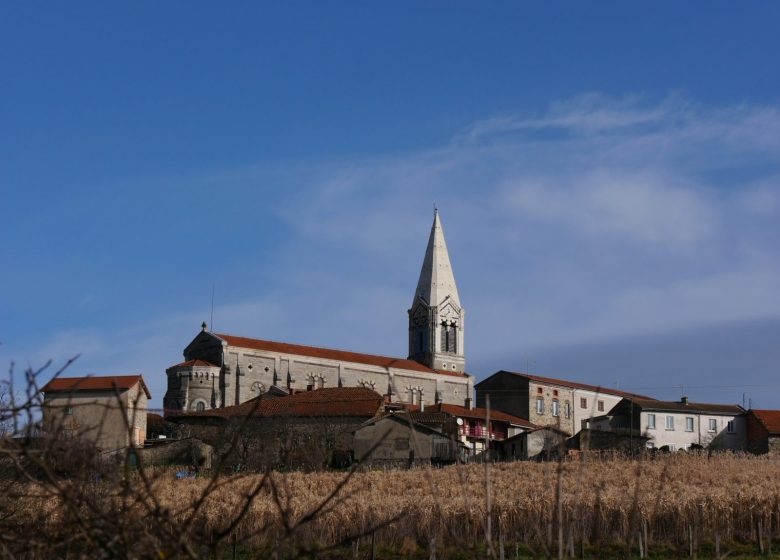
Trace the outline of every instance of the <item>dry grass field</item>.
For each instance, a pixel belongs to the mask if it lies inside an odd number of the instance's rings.
[[[105,481],[85,482],[66,491],[22,481],[4,489],[2,512],[21,535],[34,532],[50,539],[61,539],[65,533],[89,543],[89,524],[98,522],[93,515],[134,517],[135,521],[125,538],[153,530],[144,524],[164,520],[185,539],[204,543],[213,535],[243,551],[274,551],[281,557],[335,545],[348,546],[359,538],[366,555],[370,538],[377,546],[398,550],[427,549],[433,543],[441,550],[456,548],[478,555],[500,554],[501,542],[507,543],[507,559],[521,549],[532,556],[567,557],[610,547],[634,554],[698,554],[708,551],[722,555],[739,543],[770,553],[773,537],[780,534],[780,462],[763,458],[680,454],[644,460],[613,459],[554,463],[521,462],[490,465],[490,501],[486,500],[486,468],[477,464],[447,468],[357,472],[348,479],[346,473],[270,473],[176,480],[172,471],[149,471],[144,483],[137,472],[127,473],[129,487]],[[100,499],[66,503],[70,492],[87,492]],[[150,546],[166,557],[165,537],[157,533]],[[114,503],[108,511],[88,512],[94,503]]]

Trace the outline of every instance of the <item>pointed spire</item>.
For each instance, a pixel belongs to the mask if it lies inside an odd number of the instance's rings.
[[[439,215],[438,210],[434,207],[434,218],[422,268],[419,278],[415,297],[420,296],[429,306],[438,306],[448,297],[460,308],[460,302],[459,297]]]

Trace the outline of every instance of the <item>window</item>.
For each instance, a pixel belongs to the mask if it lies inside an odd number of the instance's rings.
[[[604,412],[604,401],[599,400],[597,404],[598,411],[600,412]]]
[[[668,415],[666,417],[666,430],[672,430],[672,432],[675,428],[674,416]]]
[[[441,327],[441,350],[444,352],[453,353],[457,352],[456,346],[457,330],[455,322],[448,323],[447,321],[443,321]]]
[[[552,413],[555,417],[559,416],[559,401],[555,398],[552,402]]]
[[[537,414],[543,414],[544,412],[544,400],[542,397],[538,397],[536,403],[536,410]]]
[[[564,415],[566,419],[570,418],[571,414],[571,406],[569,402],[567,401],[564,406]]]
[[[717,430],[717,419],[709,419],[709,423],[708,430],[710,432],[716,432]]]
[[[201,412],[205,411],[205,404],[203,401],[199,401],[196,405],[196,410],[197,412]]]
[[[727,422],[727,432],[731,434],[735,433],[735,430],[734,421],[732,420]]]
[[[676,450],[676,444],[668,444],[669,451],[671,452],[675,452]]]
[[[587,404],[587,399],[585,398],[581,398],[580,401],[580,407],[584,409],[586,409],[588,405]]]
[[[558,390],[553,390],[553,396],[557,397],[558,395]]]
[[[646,444],[646,448],[650,450],[655,449],[655,445],[654,442],[650,441],[647,441]]]
[[[693,432],[694,430],[694,418],[692,417],[686,417],[685,422],[686,420],[686,431],[689,432]]]
[[[656,415],[654,414],[648,414],[647,417],[647,428],[650,429],[655,429],[656,427]]]
[[[543,389],[540,387],[538,387],[537,390],[537,394],[541,394],[543,393]]]
[[[73,415],[73,408],[72,406],[68,406],[66,407],[65,408],[65,414],[68,415]]]

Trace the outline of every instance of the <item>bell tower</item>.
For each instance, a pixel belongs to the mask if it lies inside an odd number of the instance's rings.
[[[464,320],[465,312],[461,305],[438,211],[434,209],[434,218],[416,291],[409,313],[409,358],[435,369],[462,373],[465,369],[464,344]]]

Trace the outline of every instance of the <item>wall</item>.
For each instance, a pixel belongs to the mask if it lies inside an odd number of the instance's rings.
[[[499,372],[479,383],[476,396],[477,407],[484,408],[486,404],[486,395],[490,394],[491,409],[501,411],[525,419],[529,419],[529,384],[528,379],[504,372]]]
[[[695,444],[716,449],[745,450],[747,441],[747,424],[744,416],[705,414],[698,414],[694,411],[688,412],[648,412],[643,410],[640,415],[641,431],[648,436],[655,447],[659,448],[666,445],[674,445],[676,450],[687,449],[690,445]],[[656,414],[656,429],[648,429],[648,414]],[[666,416],[672,416],[674,420],[674,430],[666,430]],[[694,421],[693,432],[686,431],[686,417],[692,417]],[[717,423],[717,429],[714,433],[709,431],[709,419],[715,419]],[[727,421],[734,421],[734,433],[727,433]]]
[[[133,388],[119,394],[119,400],[113,391],[77,391],[70,393],[47,393],[44,400],[43,415],[44,430],[49,433],[63,437],[78,437],[104,451],[113,451],[126,448],[133,437],[135,445],[142,445],[146,435],[146,422],[147,398],[139,384]],[[72,414],[68,414],[68,409],[72,409]]]
[[[357,461],[363,458],[362,463],[372,465],[405,465],[410,463],[429,462],[435,459],[450,460],[455,460],[457,445],[453,440],[426,430],[414,429],[402,421],[390,418],[384,418],[372,424],[365,425],[356,430],[354,437],[354,455]]]
[[[574,399],[574,417],[572,425],[573,431],[570,433],[575,434],[584,428],[583,423],[593,417],[607,414],[616,405],[621,401],[623,397],[600,392],[591,391],[582,389],[575,389],[573,397]],[[586,407],[581,407],[581,399],[586,399]],[[603,402],[603,411],[599,410],[598,402]]]
[[[574,424],[573,393],[571,389],[559,386],[531,381],[529,384],[528,405],[530,412],[528,420],[540,426],[553,426],[565,431],[570,434],[574,433]],[[537,401],[540,397],[544,401],[544,410],[540,415],[537,411]],[[553,413],[553,403],[556,399],[558,403],[558,416]],[[567,418],[566,414],[566,402],[572,405]]]

